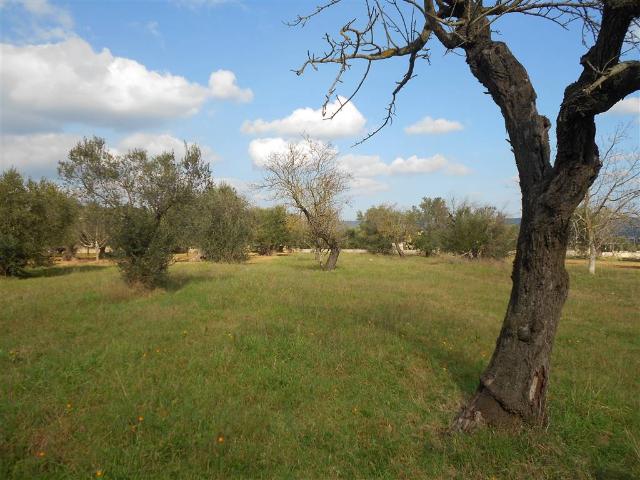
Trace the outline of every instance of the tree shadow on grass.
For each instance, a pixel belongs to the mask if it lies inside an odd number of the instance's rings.
[[[215,272],[189,273],[180,272],[178,273],[170,273],[160,286],[160,288],[170,292],[175,292],[181,290],[187,286],[207,282],[226,281],[234,276],[228,273],[223,274]]]
[[[108,268],[107,266],[101,265],[67,265],[61,266],[38,267],[34,269],[27,270],[21,278],[26,279],[32,278],[53,277],[61,276],[76,273],[83,273],[96,272]]]
[[[467,355],[456,345],[443,344],[442,340],[437,337],[417,336],[412,332],[407,331],[395,323],[387,320],[372,320],[374,326],[389,333],[410,344],[433,363],[446,369],[451,378],[465,395],[472,395],[478,385],[479,378],[484,368],[483,362],[474,360]]]

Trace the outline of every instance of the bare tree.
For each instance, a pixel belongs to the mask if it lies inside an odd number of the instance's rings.
[[[364,62],[364,74],[348,99],[353,98],[369,74],[372,63],[395,57],[407,57],[408,66],[392,93],[386,117],[379,129],[393,119],[396,96],[413,77],[416,60],[428,58],[430,42],[437,41],[447,49],[461,51],[472,73],[487,90],[501,111],[519,172],[519,182],[522,193],[522,219],[512,277],[513,287],[504,322],[493,355],[474,395],[454,421],[452,429],[467,431],[483,423],[510,425],[516,423],[547,424],[546,399],[550,376],[550,356],[562,308],[567,297],[568,283],[565,261],[571,217],[600,170],[601,162],[595,140],[595,116],[608,110],[621,99],[640,88],[640,61],[621,59],[625,45],[638,39],[629,33],[631,24],[639,25],[640,0],[368,0],[363,22],[358,23],[352,12],[336,38],[326,34],[327,48],[323,54],[310,56],[297,73],[302,74],[308,66],[332,63],[338,65],[338,75],[328,90],[327,103],[355,61]],[[505,43],[493,39],[492,25],[497,19],[515,14],[543,17],[562,25],[582,20],[585,41],[593,45],[579,60],[582,70],[578,78],[566,88],[556,123],[557,153],[552,164],[548,132],[551,122],[537,111],[536,93],[526,70]],[[341,0],[330,0],[308,15],[298,17],[292,24],[303,25],[313,17],[339,4]]]
[[[287,202],[289,206],[300,212],[304,216],[318,252],[325,250],[329,252],[328,258],[321,264],[324,270],[334,270],[340,251],[339,235],[341,227],[339,215],[343,201],[343,195],[347,190],[350,176],[336,164],[336,150],[329,144],[306,138],[302,143],[289,143],[286,152],[271,154],[265,166],[266,174],[260,187],[271,191],[278,198]]]
[[[622,223],[640,215],[640,154],[636,152],[631,153],[621,150],[620,145],[626,136],[626,127],[618,127],[610,138],[601,156],[602,166],[598,177],[594,183],[588,190],[583,200],[575,211],[573,219],[573,227],[579,242],[588,254],[588,265],[589,273],[595,274],[597,257],[601,252],[604,245],[615,237]]]
[[[94,202],[90,202],[82,207],[78,220],[77,228],[78,232],[78,240],[80,244],[87,249],[94,248],[95,260],[98,261],[108,245],[114,225],[114,218],[115,212],[111,209],[99,205]]]

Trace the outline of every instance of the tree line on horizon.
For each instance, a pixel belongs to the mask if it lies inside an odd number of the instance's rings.
[[[135,149],[121,155],[112,155],[103,139],[95,137],[80,141],[59,164],[59,174],[63,187],[44,179],[38,182],[26,179],[14,168],[0,174],[0,274],[7,276],[24,276],[26,266],[47,265],[56,254],[68,259],[76,257],[78,248],[93,248],[96,261],[104,257],[109,247],[110,257],[116,260],[126,282],[152,287],[161,284],[175,253],[187,252],[190,247],[197,248],[203,259],[215,262],[243,262],[251,252],[265,256],[289,248],[308,248],[316,251],[316,258],[324,269],[332,259],[334,269],[341,248],[364,249],[373,254],[396,254],[403,258],[406,249],[416,250],[426,256],[448,253],[468,258],[506,258],[515,248],[518,229],[497,207],[426,197],[416,206],[404,210],[390,204],[377,205],[358,213],[357,226],[350,226],[340,220],[338,207],[350,176],[337,167],[335,151],[330,146],[308,138],[306,147],[291,145],[289,151],[270,159],[263,187],[275,193],[274,198],[285,203],[267,208],[255,206],[230,185],[214,183],[196,145],[185,145],[185,155],[178,159],[173,151],[151,156],[145,150]],[[589,252],[589,231],[579,226],[589,209],[586,202],[573,223],[575,232],[573,247]],[[598,248],[605,243],[600,234]]]

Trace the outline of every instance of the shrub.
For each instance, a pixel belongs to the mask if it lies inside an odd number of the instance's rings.
[[[247,201],[230,186],[224,184],[218,187],[209,188],[202,194],[197,203],[199,212],[195,221],[197,225],[196,238],[196,243],[203,253],[206,259],[218,262],[241,262],[247,260],[251,234],[252,219]]]
[[[275,251],[279,251],[296,235],[292,235],[296,226],[302,227],[306,233],[307,230],[305,224],[299,225],[293,222],[288,216],[286,210],[282,205],[270,208],[256,208],[253,213],[254,215],[254,227],[253,250],[262,255],[270,255]],[[294,227],[291,232],[289,227]]]
[[[73,222],[77,213],[76,202],[59,189],[55,184],[44,180],[37,182],[29,180],[25,182],[22,176],[13,168],[0,175],[0,274],[8,276],[22,275],[27,264],[43,264],[48,262],[53,249],[67,244]]]

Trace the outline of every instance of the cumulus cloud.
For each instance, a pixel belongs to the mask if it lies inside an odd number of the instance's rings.
[[[350,182],[351,193],[355,195],[369,195],[384,191],[389,191],[389,185],[383,182],[379,181],[375,179],[362,177],[353,177]]]
[[[608,113],[620,115],[640,115],[640,97],[627,97],[615,104],[608,112]]]
[[[277,138],[260,138],[251,141],[248,148],[248,152],[255,166],[260,168],[265,166],[270,156],[275,153],[276,154],[285,152],[289,143],[283,138],[275,137]]]
[[[332,116],[347,99],[339,96],[336,101],[328,104],[324,116],[321,108],[316,109],[308,108],[298,108],[286,117],[270,121],[260,119],[244,122],[241,129],[243,133],[260,135],[271,133],[284,136],[295,136],[303,134],[307,134],[314,138],[329,139],[342,138],[362,134],[366,119],[352,102],[347,103],[335,117],[331,119]]]
[[[395,175],[429,173],[433,173],[440,172],[449,175],[465,175],[470,173],[470,169],[464,165],[452,162],[442,155],[438,154],[431,157],[422,158],[415,155],[407,158],[398,157],[389,164],[383,162],[379,156],[375,155],[358,155],[348,154],[341,157],[339,160],[343,167],[355,176],[362,177],[371,177],[381,175]]]
[[[463,130],[463,125],[459,122],[440,118],[438,119],[434,119],[429,116],[405,128],[405,133],[412,135],[438,135]]]
[[[117,145],[116,150],[122,152],[137,148],[145,149],[150,155],[157,155],[166,152],[174,152],[179,159],[185,150],[185,142],[167,133],[160,134],[136,133],[123,138]],[[217,161],[218,157],[209,146],[198,144],[201,150],[202,158],[205,162],[212,163]],[[190,144],[194,142],[186,142]]]
[[[339,157],[339,164],[347,171],[357,177],[369,177],[389,174],[389,165],[385,164],[378,155],[363,155],[347,154]]]
[[[97,52],[83,39],[75,37],[58,43],[20,46],[9,44],[0,44],[0,77],[2,81],[2,121],[4,131],[19,132],[58,129],[62,123],[81,123],[119,128],[151,124],[195,114],[208,99],[213,97],[222,98],[211,86],[205,86],[189,81],[181,76],[149,70],[143,65],[133,60],[115,56],[107,49]]]
[[[60,133],[35,133],[37,134],[17,135],[10,134],[0,136],[0,170],[14,167],[20,170],[31,171],[37,170],[50,173],[54,172],[59,161],[67,158],[69,150],[75,146],[82,137],[76,134]],[[184,142],[169,134],[160,134],[136,133],[123,138],[111,149],[115,153],[123,153],[131,149],[140,148],[147,150],[151,155],[156,155],[166,151],[174,151],[179,158],[184,153]],[[209,146],[200,145],[203,159],[211,164],[219,159]]]
[[[415,155],[407,158],[397,157],[390,164],[386,163],[377,155],[368,155],[347,154],[337,157],[338,166],[351,176],[350,185],[351,193],[355,195],[368,195],[388,190],[390,185],[373,177],[400,175],[439,173],[456,176],[471,174],[470,169],[464,165],[452,162],[442,155],[438,154],[431,157],[422,158]],[[259,168],[263,168],[272,154],[285,153],[291,141],[278,137],[253,139],[249,144],[248,152],[255,166]],[[306,144],[303,139],[293,142],[299,147],[304,149]]]
[[[24,135],[0,135],[0,171],[13,167],[19,170],[31,171],[35,169],[54,171],[57,166],[58,161],[66,159],[69,151],[77,142],[80,138],[79,136],[65,133],[48,133],[44,134]]]
[[[238,86],[236,82],[236,76],[232,71],[226,70],[219,70],[212,73],[209,79],[209,85],[213,98],[233,100],[240,102],[250,102],[253,98],[253,93],[251,89],[247,88],[243,89]]]

